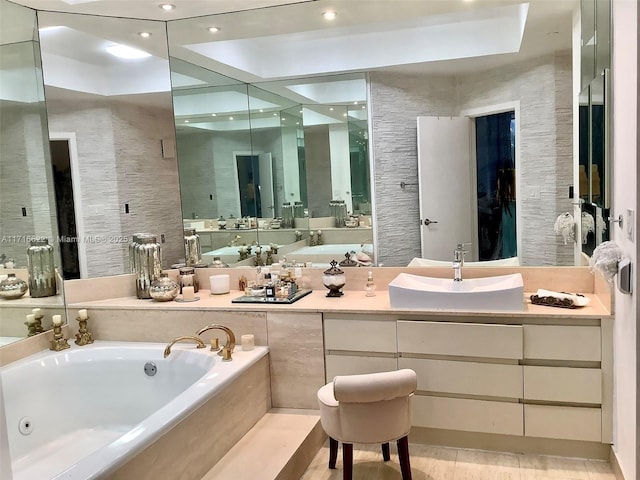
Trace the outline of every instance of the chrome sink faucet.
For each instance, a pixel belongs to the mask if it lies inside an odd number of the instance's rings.
[[[454,271],[454,281],[458,282],[462,282],[462,268],[464,265],[464,256],[467,251],[463,249],[465,245],[470,245],[470,243],[458,243],[456,248],[454,251],[454,255],[452,267]]]

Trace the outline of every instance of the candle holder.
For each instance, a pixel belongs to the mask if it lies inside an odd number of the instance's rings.
[[[23,323],[27,326],[28,330],[28,332],[27,336],[29,337],[33,336],[37,334],[35,322],[29,322],[27,321]]]
[[[80,346],[83,346],[94,342],[93,336],[92,338],[92,333],[88,331],[87,326],[88,317],[84,318],[77,317],[76,319],[79,324],[79,332],[75,334],[76,338],[75,343]]]
[[[35,329],[35,333],[37,334],[39,333],[43,333],[44,330],[42,325],[42,321],[44,317],[44,314],[36,314],[34,318],[34,322],[33,324]]]
[[[62,325],[53,325],[53,330],[54,336],[50,343],[50,350],[55,351],[61,351],[70,347],[67,340],[63,337],[62,330]]]

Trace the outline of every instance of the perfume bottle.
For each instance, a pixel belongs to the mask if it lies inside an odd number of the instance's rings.
[[[375,296],[376,285],[375,284],[373,277],[372,271],[368,271],[368,277],[365,286],[365,294],[367,297],[371,297]]]

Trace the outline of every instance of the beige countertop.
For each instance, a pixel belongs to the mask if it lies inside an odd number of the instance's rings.
[[[146,310],[151,309],[176,310],[217,310],[255,312],[292,312],[309,313],[364,314],[379,313],[447,317],[484,317],[488,315],[501,318],[519,316],[546,318],[602,318],[612,315],[595,294],[585,294],[591,300],[588,306],[572,309],[533,305],[529,299],[530,294],[525,294],[522,311],[466,311],[399,309],[391,309],[387,290],[378,291],[374,297],[366,297],[364,291],[354,290],[345,290],[343,297],[331,298],[326,297],[326,290],[316,290],[292,304],[246,303],[232,303],[231,300],[242,295],[240,291],[234,290],[227,294],[219,295],[211,295],[209,290],[201,290],[195,295],[201,299],[195,302],[158,302],[151,300],[141,300],[131,296],[111,299],[69,304],[69,308]]]

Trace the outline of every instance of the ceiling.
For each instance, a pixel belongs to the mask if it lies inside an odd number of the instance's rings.
[[[115,28],[110,27],[111,41],[124,41],[137,48],[145,48],[144,41],[136,37],[141,27],[128,25],[137,22],[126,18],[148,19],[143,28],[150,31],[164,31],[163,23],[156,20],[175,20],[168,23],[172,56],[246,82],[253,82],[323,74],[386,69],[447,74],[467,73],[480,67],[488,69],[523,59],[571,48],[572,11],[579,5],[577,0],[381,0],[169,0],[177,9],[167,12],[159,8],[160,0],[11,0],[38,10],[120,17]],[[95,27],[83,27],[54,46],[60,52],[73,52],[74,57],[101,64],[109,60],[98,55],[96,45],[87,35],[102,36],[97,21]],[[336,20],[329,22],[322,18],[321,13],[331,8],[337,12]],[[79,15],[72,22],[90,25],[90,17]],[[49,25],[40,23],[41,27],[55,25],[55,15],[47,15]],[[214,35],[207,30],[215,25],[222,30]],[[161,57],[161,52],[149,52]]]

